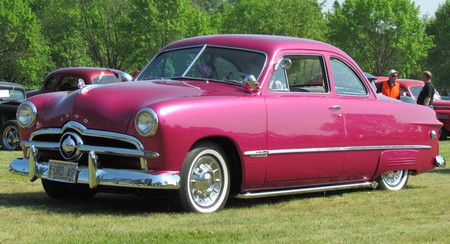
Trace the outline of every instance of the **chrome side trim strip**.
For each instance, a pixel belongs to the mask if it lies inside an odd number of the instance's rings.
[[[244,156],[257,157],[264,157],[270,155],[280,154],[303,153],[331,152],[354,151],[380,150],[394,150],[399,149],[403,150],[408,149],[431,149],[431,146],[425,145],[388,145],[384,146],[359,146],[339,147],[317,148],[290,149],[261,150],[248,151],[244,152]]]
[[[340,190],[350,189],[363,188],[371,188],[375,189],[378,185],[375,181],[373,182],[367,182],[348,184],[336,185],[324,186],[312,187],[293,189],[288,189],[271,191],[253,192],[248,192],[240,194],[235,195],[234,198],[245,199],[262,198],[269,197],[300,194],[319,192],[331,191]]]
[[[92,187],[103,186],[125,187],[134,188],[157,189],[179,189],[180,185],[180,179],[179,172],[171,172],[155,174],[150,171],[144,170],[135,170],[113,169],[106,168],[100,169],[95,169],[95,163],[92,155],[91,154],[92,160],[89,167],[78,165],[77,174],[77,183],[88,184]],[[29,166],[33,163],[25,158],[17,158],[12,161],[9,168],[10,172],[25,176],[29,175]],[[36,178],[48,179],[48,162],[34,162]]]

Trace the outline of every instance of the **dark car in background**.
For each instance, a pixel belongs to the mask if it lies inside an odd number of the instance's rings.
[[[117,83],[125,81],[129,81],[133,78],[128,74],[120,70],[107,68],[87,67],[71,67],[69,68],[61,68],[53,71],[47,75],[40,89],[27,92],[27,97],[32,97],[32,96],[44,93],[60,91],[71,91],[76,90],[85,85],[102,84]]]
[[[20,149],[20,141],[17,122],[16,119],[16,113],[17,109],[21,102],[25,100],[26,94],[24,87],[19,84],[15,83],[7,82],[0,82],[0,119],[1,123],[0,132],[0,143],[3,150],[16,150]]]

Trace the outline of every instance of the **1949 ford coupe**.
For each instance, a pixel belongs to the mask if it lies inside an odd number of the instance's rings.
[[[398,190],[405,187],[409,176],[445,165],[445,159],[439,155],[438,132],[442,124],[436,118],[434,111],[428,108],[400,102],[377,95],[356,63],[342,51],[328,44],[299,38],[257,35],[215,35],[191,38],[175,42],[162,49],[139,74],[135,81],[101,86],[88,86],[72,92],[57,92],[31,97],[20,105],[17,116],[19,122],[24,157],[13,160],[9,170],[27,176],[33,181],[40,178],[47,194],[52,198],[71,197],[92,197],[97,192],[137,193],[148,190],[166,192],[170,203],[187,211],[202,212],[213,212],[223,208],[229,197],[249,199],[253,198],[365,187]]]

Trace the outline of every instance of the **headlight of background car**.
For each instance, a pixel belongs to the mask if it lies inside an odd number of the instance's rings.
[[[143,136],[151,136],[155,134],[157,130],[158,126],[158,119],[157,115],[155,111],[149,108],[142,108],[137,114],[135,120],[135,126],[138,133]]]
[[[28,101],[24,101],[26,102],[21,103],[18,108],[16,114],[17,119],[20,126],[24,128],[29,128],[34,125],[36,118],[37,110],[34,104]]]

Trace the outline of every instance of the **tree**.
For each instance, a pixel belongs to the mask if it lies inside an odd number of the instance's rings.
[[[188,0],[168,0],[164,1],[152,0],[132,0],[131,6],[132,6],[131,12],[132,24],[130,28],[130,43],[134,43],[132,47],[140,51],[132,56],[138,66],[134,68],[142,68],[149,60],[156,53],[162,48],[172,42],[183,38],[201,35],[216,33],[215,27],[211,25],[211,18],[199,8],[195,6]]]
[[[321,13],[322,5],[315,0],[294,0],[290,1],[280,0],[243,0],[236,3],[236,5],[230,9],[224,18],[224,22],[223,32],[228,33],[249,33],[258,34],[281,35],[308,38],[319,40],[325,40],[325,36],[327,25],[323,14]]]
[[[79,7],[81,11],[81,32],[88,45],[88,51],[90,56],[95,62],[96,66],[113,68],[118,69],[125,69],[132,65],[130,53],[137,52],[130,43],[129,38],[131,23],[130,11],[131,7],[131,2],[127,0],[83,0],[79,2]]]
[[[433,81],[439,90],[443,90],[450,91],[450,58],[449,60],[450,52],[450,1],[446,1],[444,4],[439,7],[435,14],[435,18],[431,20],[426,29],[426,32],[433,37],[433,39],[435,46],[429,50],[428,63],[433,73]]]
[[[2,0],[0,3],[0,68],[0,78],[21,83],[29,86],[34,82],[41,80],[46,72],[47,67],[51,66],[49,55],[49,49],[41,32],[40,24],[36,16],[32,11],[26,0]]]
[[[410,0],[380,0],[376,1],[368,0],[346,0],[341,7],[327,14],[329,22],[329,39],[331,43],[339,47],[348,53],[360,64],[361,68],[376,75],[386,75],[387,71],[394,68],[400,71],[402,77],[416,77],[421,74],[422,64],[419,62],[427,55],[427,51],[432,47],[432,40],[425,32],[425,22],[419,18],[419,8]]]
[[[55,68],[93,65],[95,63],[88,55],[89,51],[88,44],[83,35],[82,27],[82,15],[79,3],[71,0],[61,0],[57,1],[49,0],[35,0],[34,8],[42,23],[43,32],[51,47],[50,54]]]

